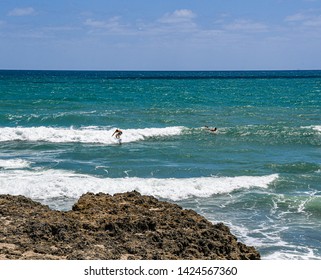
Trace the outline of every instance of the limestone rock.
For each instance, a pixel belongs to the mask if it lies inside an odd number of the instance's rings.
[[[0,195],[0,259],[68,259],[72,260],[105,259],[162,259],[166,260],[177,259],[181,260],[186,259],[226,259],[231,260],[260,259],[260,255],[253,247],[249,247],[237,241],[236,237],[230,233],[229,228],[222,223],[213,224],[192,210],[187,210],[175,204],[160,201],[150,196],[142,196],[137,191],[112,195],[100,193],[96,194],[89,193],[82,195],[71,211],[66,212],[52,210],[48,207],[22,196]]]

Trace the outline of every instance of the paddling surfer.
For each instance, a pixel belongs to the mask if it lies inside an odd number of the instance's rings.
[[[207,127],[209,126],[204,126],[205,129],[208,130],[213,133],[217,131],[217,127],[211,128]]]

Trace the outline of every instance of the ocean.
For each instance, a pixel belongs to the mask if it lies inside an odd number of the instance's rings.
[[[101,192],[111,194],[135,190],[145,195],[152,195],[162,200],[176,203],[185,208],[192,209],[214,223],[224,222],[242,243],[257,247],[263,259],[321,259],[321,71],[208,71],[204,72],[132,71],[17,71],[1,70],[0,75],[0,193],[26,196],[58,210],[69,210],[81,195],[87,192]],[[123,131],[120,144],[112,135],[117,128]],[[217,127],[217,131],[212,132],[204,127]]]

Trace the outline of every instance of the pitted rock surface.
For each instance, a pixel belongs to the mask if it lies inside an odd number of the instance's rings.
[[[224,260],[255,260],[260,259],[260,254],[256,249],[239,242],[235,236],[231,234],[229,228],[222,223],[214,224],[192,210],[186,210],[176,204],[160,201],[150,196],[144,196],[135,191],[126,193],[111,195],[101,193],[97,194],[89,193],[83,195],[73,207],[72,210],[66,212],[53,210],[48,207],[22,196],[0,195],[0,259],[65,259],[74,260],[139,259],[146,260],[153,259],[174,260],[211,259]]]

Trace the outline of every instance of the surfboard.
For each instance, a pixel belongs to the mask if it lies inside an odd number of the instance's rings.
[[[122,143],[122,139],[120,138],[113,137],[112,141],[114,145],[115,144],[121,145]]]

